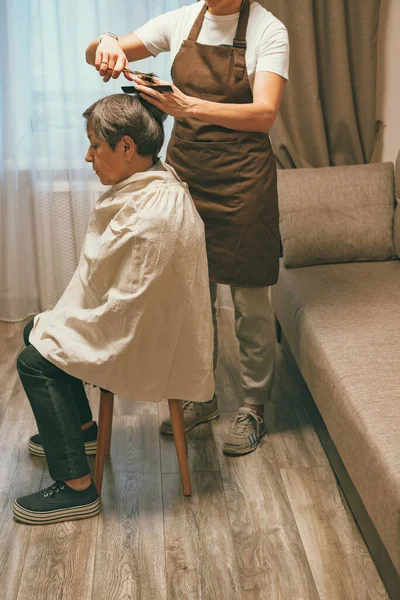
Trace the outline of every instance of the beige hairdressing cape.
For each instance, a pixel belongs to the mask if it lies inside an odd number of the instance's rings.
[[[44,357],[70,375],[118,394],[142,401],[158,401],[169,398],[203,402],[212,399],[214,391],[212,359],[213,337],[204,228],[185,183],[181,181],[171,167],[164,165],[167,171],[149,171],[138,173],[108,190],[96,203],[91,215],[78,266],[67,288],[55,307],[36,316],[29,341]]]

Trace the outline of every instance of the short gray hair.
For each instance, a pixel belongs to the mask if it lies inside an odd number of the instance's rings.
[[[156,157],[163,146],[165,136],[164,132],[163,123],[167,116],[165,113],[136,94],[132,95],[126,94],[115,94],[101,99],[92,104],[82,115],[86,120],[86,130],[92,129],[97,138],[107,142],[113,150],[124,135],[130,136],[136,145],[140,155]]]

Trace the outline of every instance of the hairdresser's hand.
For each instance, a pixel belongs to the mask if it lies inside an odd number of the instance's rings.
[[[162,93],[155,90],[144,81],[138,77],[134,76],[133,79],[136,85],[136,89],[140,92],[140,96],[169,115],[179,118],[191,116],[193,107],[196,99],[186,95],[182,92],[174,85],[169,82],[154,79],[154,84],[167,84],[172,86],[174,92],[164,92]]]
[[[129,66],[127,58],[118,41],[114,38],[107,35],[103,35],[101,42],[97,47],[95,61],[95,66],[98,71],[104,82],[108,82],[112,76],[116,80],[124,69],[129,69]],[[132,75],[124,71],[124,77],[130,81],[133,81]]]

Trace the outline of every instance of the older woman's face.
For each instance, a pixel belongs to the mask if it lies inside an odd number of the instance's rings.
[[[85,158],[86,162],[92,163],[93,168],[103,185],[113,185],[122,181],[127,177],[126,166],[124,159],[123,144],[122,139],[113,151],[107,142],[96,137],[93,131],[89,130],[88,135],[90,145]]]

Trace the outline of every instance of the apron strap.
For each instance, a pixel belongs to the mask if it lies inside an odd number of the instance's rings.
[[[245,58],[245,52],[247,47],[246,38],[246,34],[249,17],[250,7],[249,0],[243,0],[236,32],[233,42],[234,64],[234,77],[239,80],[243,79],[246,67]],[[205,3],[193,25],[187,39],[191,41],[196,42],[200,33],[208,7]]]
[[[205,4],[200,12],[193,25],[187,39],[196,42],[203,24],[204,18],[208,8],[206,4]]]
[[[240,13],[237,29],[235,37],[233,41],[233,46],[237,48],[241,48],[246,49],[247,47],[246,38],[246,34],[249,17],[250,9],[250,5],[249,0],[243,0]]]
[[[246,34],[249,17],[250,7],[249,0],[243,0],[242,4],[237,28],[233,44],[234,47],[246,49],[247,46],[246,41]],[[204,21],[205,15],[208,9],[207,5],[205,4],[196,19],[191,29],[187,39],[193,41],[197,41],[199,35]]]
[[[239,80],[243,79],[246,68],[245,56],[247,45],[246,38],[246,34],[249,17],[250,7],[249,0],[243,0],[240,13],[236,34],[233,43],[234,51],[233,49],[234,57],[234,77]]]

